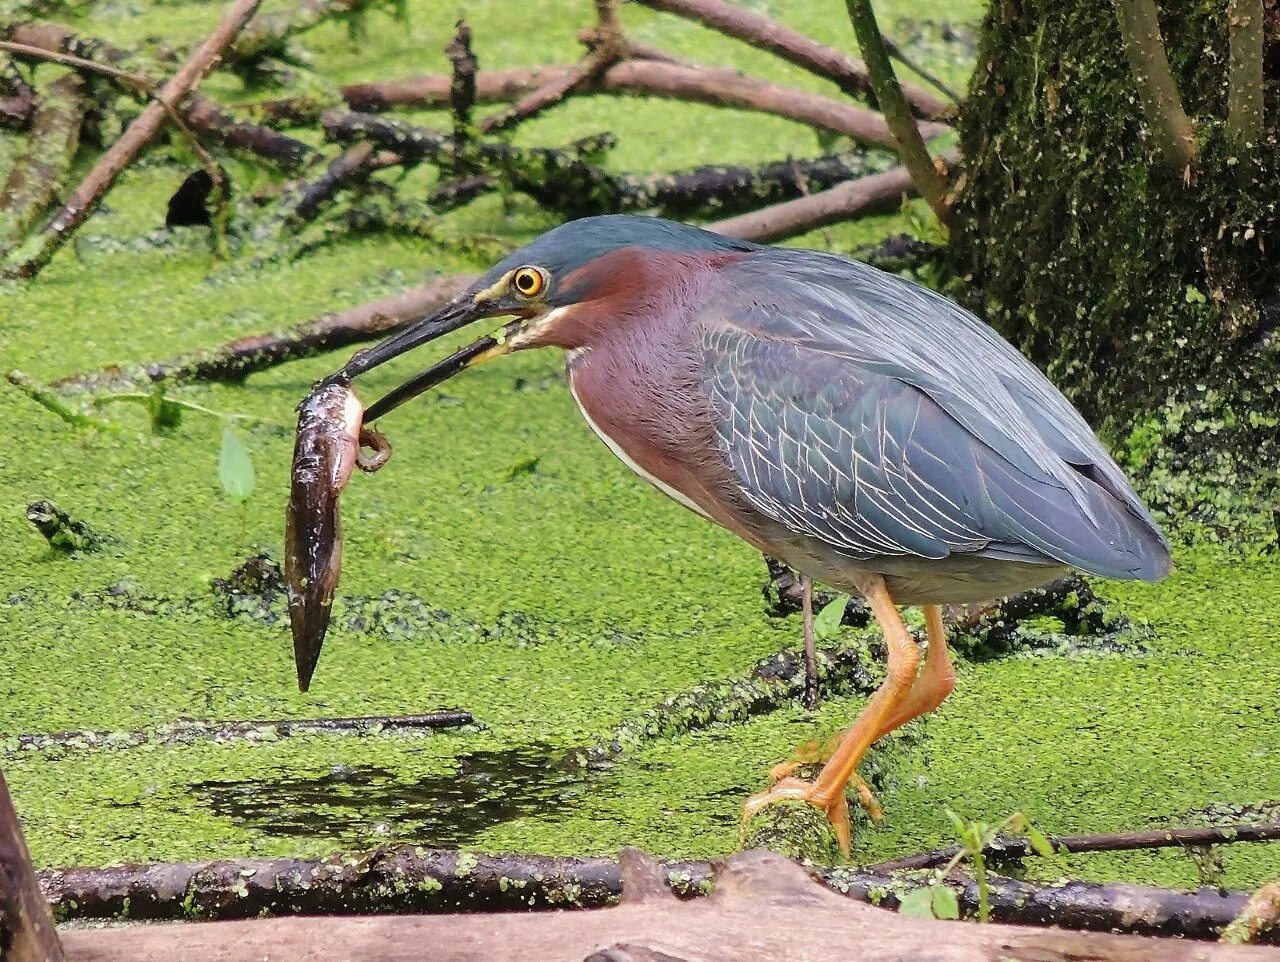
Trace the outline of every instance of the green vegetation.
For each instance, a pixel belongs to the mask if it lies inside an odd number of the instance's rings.
[[[739,678],[763,655],[800,643],[800,617],[770,621],[759,596],[765,568],[756,552],[658,495],[614,460],[580,420],[561,378],[561,359],[549,353],[511,357],[470,373],[386,420],[396,457],[375,477],[356,476],[344,497],[345,577],[335,609],[376,606],[394,588],[449,616],[424,638],[406,632],[334,630],[308,696],[295,691],[287,625],[225,616],[209,588],[259,549],[280,557],[294,406],[339,357],[292,363],[232,384],[173,388],[172,399],[251,416],[236,428],[257,472],[254,494],[241,511],[228,505],[218,478],[222,419],[190,416],[157,435],[144,404],[105,408],[120,433],[71,426],[15,388],[0,385],[0,414],[10,429],[0,464],[0,733],[141,729],[184,716],[235,719],[470,709],[481,727],[415,738],[322,738],[2,756],[37,862],[51,864],[327,852],[401,837],[470,847],[588,854],[637,843],[666,856],[707,856],[735,847],[742,800],[795,745],[837,732],[861,707],[857,696],[828,699],[815,717],[797,706],[743,722],[644,743],[603,771],[536,776],[540,760],[592,742],[650,706],[701,684]],[[1006,658],[961,665],[958,693],[911,738],[895,738],[877,788],[887,819],[855,838],[855,858],[870,861],[951,841],[946,807],[991,820],[1022,809],[1047,833],[1092,832],[1149,826],[1216,803],[1248,804],[1279,797],[1280,569],[1267,557],[1249,560],[1200,547],[1179,552],[1179,571],[1164,585],[1099,585],[1130,617],[1151,622],[1150,651],[1139,656]],[[167,199],[192,166],[178,145],[127,171],[99,214],[36,282],[0,291],[0,359],[42,381],[108,364],[168,357],[384,295],[433,274],[477,269],[482,263],[451,244],[384,236],[350,238],[297,261],[248,270],[218,264],[200,228],[158,234]],[[354,45],[341,25],[322,26],[304,40],[331,82],[444,70],[443,48],[459,8],[470,17],[483,66],[560,61],[575,55],[574,31],[590,23],[590,3],[488,1],[440,12],[433,2],[411,4],[409,28],[371,18],[367,37]],[[810,130],[742,113],[657,102],[582,99],[520,129],[518,143],[560,143],[609,128],[621,137],[609,164],[635,171],[816,153]],[[126,46],[140,37],[194,38],[219,16],[217,3],[168,2],[95,7],[77,23]],[[638,40],[822,90],[822,85],[758,53],[628,5],[623,15]],[[1036,859],[1032,873],[1193,884],[1196,866],[1177,851]],[[94,554],[55,556],[24,516],[28,502],[49,498],[120,540]],[[442,222],[445,239],[483,232],[515,243],[550,225],[546,215],[517,198],[509,212],[491,198]],[[770,10],[821,39],[850,49],[853,41],[840,3],[806,0]],[[1259,846],[1226,851],[1225,885],[1248,887],[1280,874],[1280,852]],[[798,243],[848,249],[907,223],[893,216],[819,233]],[[360,389],[368,401],[425,363],[411,356],[372,373]],[[954,82],[967,72],[929,27],[925,58]],[[884,30],[899,38],[914,3],[879,1]],[[981,5],[951,0],[949,20],[972,26]],[[231,166],[240,191],[263,181],[245,166]],[[306,822],[296,835],[271,828],[297,810]],[[246,95],[222,77],[210,89],[230,101]]]

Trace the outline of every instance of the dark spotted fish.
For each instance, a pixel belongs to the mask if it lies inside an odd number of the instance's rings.
[[[288,585],[290,619],[299,689],[307,692],[316,666],[329,622],[334,594],[340,577],[342,546],[339,498],[355,467],[370,473],[379,469],[390,457],[391,447],[377,431],[362,427],[364,409],[348,384],[326,381],[300,405],[292,467],[291,491],[286,514],[285,574]],[[371,448],[372,455],[365,455],[361,446]]]

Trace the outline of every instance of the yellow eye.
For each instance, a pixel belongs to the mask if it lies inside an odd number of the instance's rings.
[[[547,285],[546,275],[541,269],[534,267],[521,267],[513,274],[512,285],[519,296],[525,298],[531,298],[536,297],[544,291]]]

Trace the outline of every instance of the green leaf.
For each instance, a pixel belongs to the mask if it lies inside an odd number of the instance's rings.
[[[246,502],[252,495],[256,481],[255,471],[248,452],[236,432],[229,425],[223,428],[219,465],[219,479],[224,492],[231,501],[239,503]]]
[[[924,887],[912,891],[901,897],[898,911],[900,915],[917,918],[935,918],[931,887]]]
[[[1039,855],[1047,857],[1052,856],[1055,852],[1054,848],[1047,838],[1037,829],[1029,823],[1025,827],[1025,834],[1029,843],[1034,851]]]
[[[959,815],[949,808],[944,808],[944,812],[961,840],[964,840],[968,834],[969,826]]]
[[[841,595],[823,607],[815,617],[814,622],[815,636],[819,639],[831,639],[838,633],[848,600],[847,596]]]
[[[957,920],[961,917],[957,896],[952,889],[944,885],[937,885],[932,887],[931,909],[934,918]]]

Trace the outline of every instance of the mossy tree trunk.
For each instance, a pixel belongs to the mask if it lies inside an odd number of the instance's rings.
[[[1221,532],[1238,531],[1249,505],[1274,501],[1280,413],[1280,150],[1277,139],[1280,62],[1280,6],[1269,0],[1263,6],[1262,89],[1229,90],[1257,75],[1256,65],[1240,61],[1257,42],[1256,23],[1229,13],[1230,0],[1162,0],[1157,12],[1173,80],[1199,144],[1188,167],[1169,162],[1164,132],[1147,123],[1153,107],[1126,54],[1115,0],[995,0],[982,30],[976,73],[960,121],[965,166],[953,252],[958,273],[972,277],[988,320],[1038,362],[1106,436],[1128,468],[1146,482],[1147,496],[1158,508]],[[1256,113],[1228,123],[1229,104],[1254,105],[1261,96],[1264,107],[1261,138],[1243,139],[1240,130],[1256,130]]]

